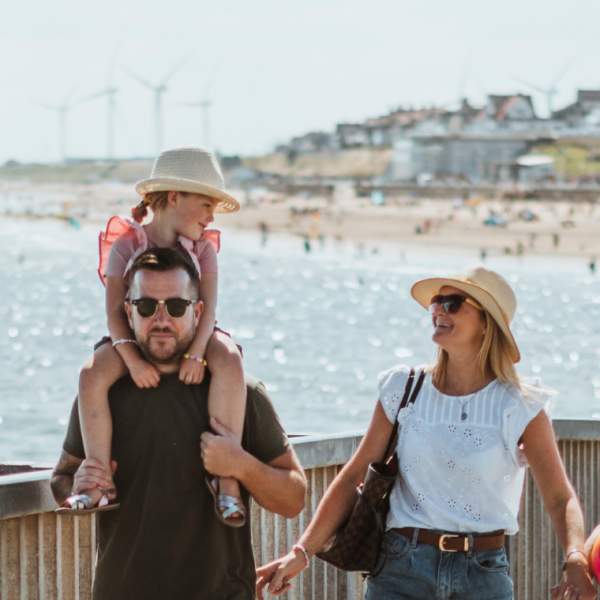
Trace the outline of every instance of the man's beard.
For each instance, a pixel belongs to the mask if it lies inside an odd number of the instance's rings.
[[[178,363],[190,345],[194,335],[193,331],[182,338],[178,338],[175,332],[169,328],[166,327],[162,328],[154,328],[148,332],[147,338],[136,337],[142,355],[149,361],[158,364],[167,364]],[[173,335],[172,339],[175,343],[169,340],[170,349],[156,349],[157,341],[151,342],[152,336],[154,332],[169,333]],[[154,350],[151,345],[155,346]]]

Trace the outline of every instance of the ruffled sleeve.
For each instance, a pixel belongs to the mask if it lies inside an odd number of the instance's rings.
[[[107,276],[124,276],[127,269],[128,264],[136,252],[143,251],[147,246],[147,238],[142,226],[128,217],[114,216],[109,219],[104,231],[99,233],[99,257],[98,272],[101,282],[105,285]]]
[[[201,273],[218,273],[218,265],[217,254],[220,249],[220,230],[210,229],[204,231],[202,238],[195,244],[194,250],[199,262]]]
[[[200,276],[204,273],[215,273],[218,271],[217,262],[217,253],[220,248],[220,230],[209,229],[211,230],[205,230],[200,240],[195,242],[190,239],[179,235],[178,242],[189,254],[196,267]]]
[[[518,466],[526,466],[527,462],[524,454],[520,447],[520,440],[528,424],[543,410],[549,413],[550,409],[551,398],[554,394],[553,390],[545,389],[538,385],[531,385],[526,383],[521,385],[521,390],[513,389],[510,395],[511,401],[503,413],[502,432],[505,444],[513,459]]]
[[[221,234],[220,230],[214,229],[206,229],[203,233],[201,240],[204,240],[212,245],[216,253],[220,252],[221,242]]]
[[[385,371],[381,372],[378,376],[379,401],[389,421],[393,423],[396,418],[397,413],[404,394],[406,384],[410,371],[410,367],[406,365],[397,365]]]

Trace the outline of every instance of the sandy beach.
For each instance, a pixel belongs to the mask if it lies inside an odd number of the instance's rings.
[[[291,197],[263,190],[235,192],[244,205],[239,213],[217,216],[215,226],[229,227],[297,235],[315,244],[320,239],[341,241],[374,246],[379,243],[475,250],[488,255],[507,254],[531,254],[580,256],[588,260],[600,253],[600,208],[594,204],[550,201],[519,201],[440,199],[397,197],[375,206],[368,198],[356,198],[351,187],[342,187],[329,199],[305,195]],[[53,218],[72,219],[72,223],[93,222],[102,225],[111,214],[127,214],[137,199],[130,183],[35,183],[27,181],[0,181],[0,214],[30,218]]]
[[[393,205],[375,206],[357,198],[340,205],[330,206],[303,214],[298,214],[299,201],[288,199],[281,202],[260,204],[248,206],[240,213],[223,217],[223,222],[238,227],[259,229],[264,222],[269,231],[286,232],[315,240],[320,236],[372,245],[395,242],[401,245],[474,249],[491,254],[559,254],[590,258],[600,252],[600,210],[593,206],[573,206],[566,203],[534,202],[508,204],[485,200],[474,206],[460,206],[453,200],[405,200]],[[505,225],[484,225],[493,212],[498,223],[506,221]],[[527,222],[523,217],[536,219]]]

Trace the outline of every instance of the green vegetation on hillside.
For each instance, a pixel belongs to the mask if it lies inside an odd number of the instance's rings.
[[[531,152],[544,154],[553,157],[556,172],[559,177],[569,180],[584,177],[590,177],[600,174],[600,140],[595,140],[594,139],[567,139],[558,141],[553,144],[548,144],[537,146]]]

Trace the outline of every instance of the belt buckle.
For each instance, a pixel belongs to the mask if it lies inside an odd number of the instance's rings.
[[[458,534],[442,534],[439,539],[438,544],[438,549],[443,552],[458,552],[462,550],[455,549],[449,549],[444,546],[445,540],[449,538],[459,538],[462,536]],[[462,551],[467,552],[468,552],[469,548],[469,540],[467,536],[464,536],[464,543]]]

